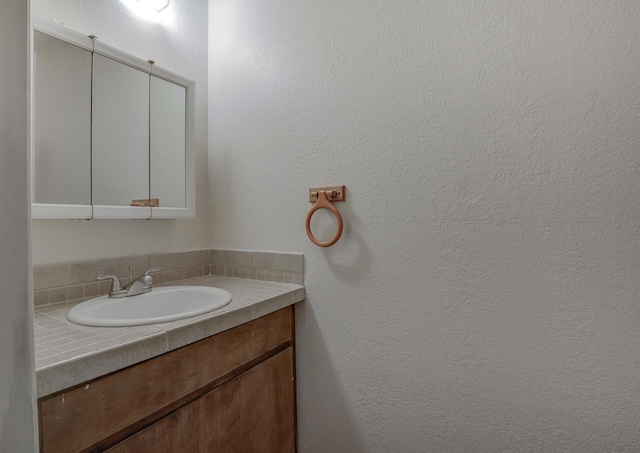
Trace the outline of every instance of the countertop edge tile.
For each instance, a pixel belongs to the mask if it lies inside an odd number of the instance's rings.
[[[163,354],[166,352],[166,332],[162,331],[118,346],[97,351],[51,365],[37,371],[37,397],[39,398],[105,375]]]
[[[252,315],[252,319],[256,319],[296,303],[299,301],[304,299],[304,288],[299,288],[301,289],[279,296],[277,296],[262,300],[258,303],[251,305]]]
[[[231,293],[233,298],[229,305],[213,312],[192,318],[176,321],[132,328],[127,341],[74,357],[60,355],[60,361],[47,360],[47,365],[36,369],[37,385],[37,397],[40,398],[141,362],[222,332],[304,300],[305,290],[301,285],[265,282],[229,277],[207,275],[190,279],[179,283],[196,286],[212,286],[225,289]],[[94,332],[108,336],[103,328],[93,328],[74,324],[66,320],[66,309],[76,304],[66,303],[58,313],[57,323],[65,323],[88,332]],[[36,306],[36,321],[43,316],[51,316],[50,309],[45,311],[40,315]],[[117,344],[117,335],[114,340]]]
[[[166,331],[167,337],[167,351],[171,351],[201,340],[251,321],[252,319],[252,306],[246,305],[220,314],[220,316],[211,317],[204,319],[197,323],[175,327]]]

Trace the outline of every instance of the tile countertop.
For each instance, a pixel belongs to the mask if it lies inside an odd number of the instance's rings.
[[[228,305],[216,311],[182,320],[143,326],[125,327],[91,327],[74,324],[66,319],[66,312],[79,301],[35,307],[35,326],[37,397],[42,397],[95,378],[124,368],[237,326],[304,300],[304,287],[299,285],[268,282],[237,278],[208,275],[159,286],[215,286],[230,292],[233,299]]]

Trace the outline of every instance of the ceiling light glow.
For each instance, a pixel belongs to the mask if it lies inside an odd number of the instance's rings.
[[[137,1],[147,7],[159,12],[163,10],[167,7],[169,6],[170,0],[139,0]]]

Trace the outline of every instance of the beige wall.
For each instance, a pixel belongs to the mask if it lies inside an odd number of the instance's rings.
[[[129,6],[140,5],[134,0],[99,2],[89,2],[82,0],[32,0],[32,13],[44,19],[58,22],[75,31],[88,35],[96,35],[102,41],[138,57],[152,59],[160,66],[196,81],[196,114],[195,137],[196,163],[196,218],[175,220],[101,220],[89,221],[67,220],[33,220],[32,246],[34,264],[40,264],[73,260],[101,258],[153,253],[207,249],[210,244],[210,223],[208,202],[207,149],[207,0],[187,1],[175,1],[159,15],[141,16]]]
[[[0,66],[0,128],[0,206],[4,214],[0,217],[0,304],[2,311],[0,318],[0,428],[0,450],[8,452],[35,452],[37,447],[36,437],[34,356],[33,347],[32,298],[30,288],[29,235],[28,170],[28,130],[27,99],[28,64],[27,57],[28,21],[28,2],[21,0],[8,0],[3,2],[0,17],[0,59],[5,63]]]
[[[280,0],[210,0],[210,171],[213,247],[304,252],[307,300],[296,310],[300,452],[369,452],[640,451],[640,319],[638,314],[640,254],[640,127],[640,5],[637,1],[467,0],[408,0],[400,2]],[[339,205],[346,222],[344,237],[331,249],[318,249],[305,237],[304,219],[309,207],[308,186],[346,183],[348,201]],[[315,231],[329,236],[330,218],[319,215]]]

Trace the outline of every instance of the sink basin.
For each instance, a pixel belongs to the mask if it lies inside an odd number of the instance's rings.
[[[218,288],[194,286],[172,286],[155,288],[150,292],[134,296],[121,298],[109,298],[105,295],[81,303],[73,307],[67,314],[67,319],[72,322],[88,326],[113,327],[142,325],[159,323],[177,320],[195,316],[216,310],[228,304],[232,298],[231,293]]]

